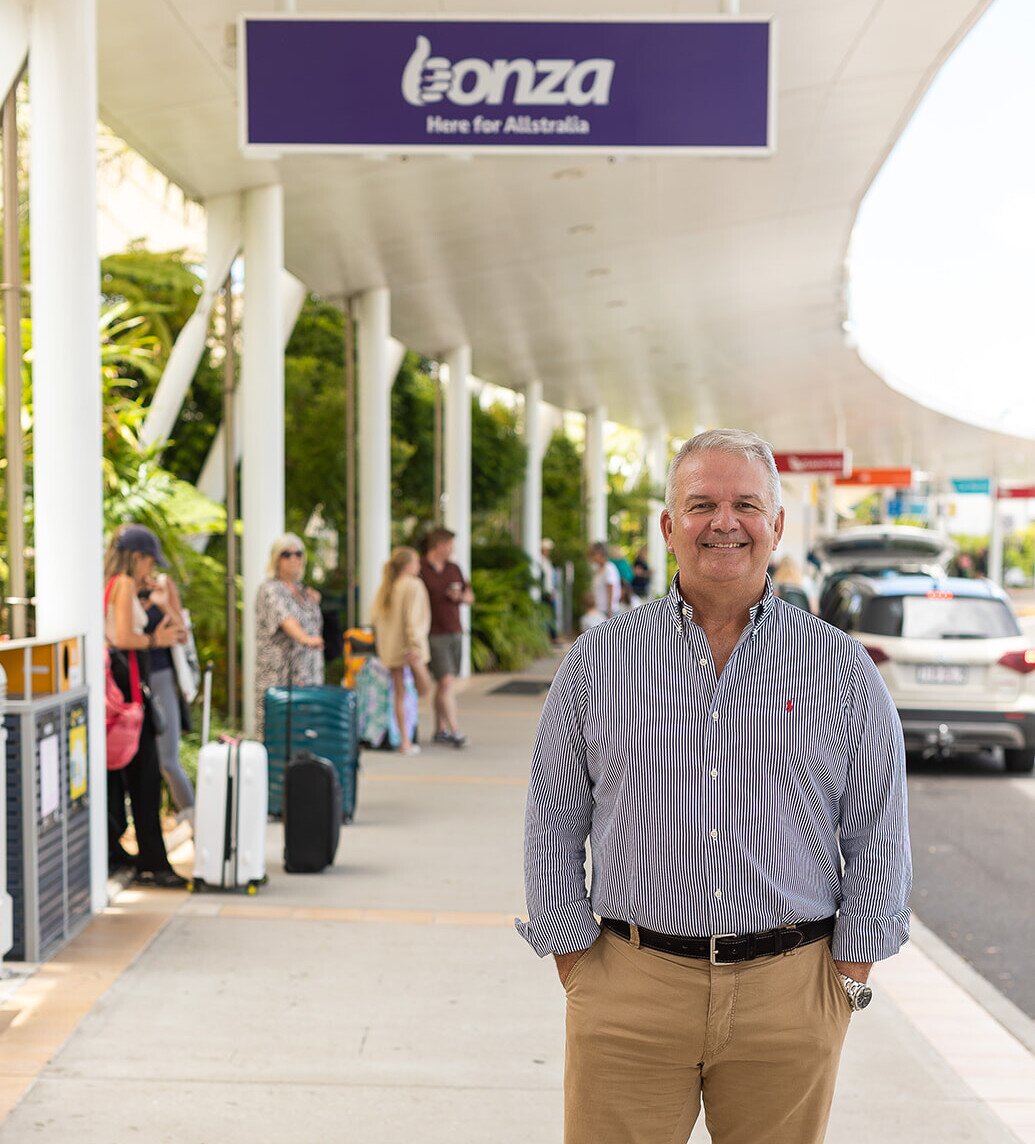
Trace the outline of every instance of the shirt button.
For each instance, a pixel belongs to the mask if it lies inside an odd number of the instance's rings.
[[[717,840],[718,834],[717,830],[713,829],[710,833],[710,837]]]
[[[722,893],[720,889],[716,889],[714,892],[714,896],[717,898],[721,898],[722,897]]]
[[[710,772],[710,774],[713,779],[717,778],[718,773],[717,769],[713,768]]]
[[[700,666],[704,667],[708,665],[708,661],[705,657],[698,660]]]
[[[717,711],[713,711],[711,714],[713,721],[718,721],[719,717],[719,713]]]

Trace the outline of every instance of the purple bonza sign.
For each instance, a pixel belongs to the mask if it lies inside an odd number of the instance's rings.
[[[242,146],[247,150],[510,151],[672,151],[767,153],[773,149],[772,28],[768,20],[735,19],[595,22],[323,18],[242,17],[238,38],[242,84]]]

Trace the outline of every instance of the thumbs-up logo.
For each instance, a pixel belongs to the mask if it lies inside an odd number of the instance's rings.
[[[418,34],[414,49],[402,72],[401,93],[408,104],[419,107],[445,100],[466,107],[482,104],[498,107],[508,99],[518,106],[606,106],[609,102],[616,61],[606,58],[592,58],[579,61],[569,58],[528,59],[524,57],[488,60],[476,57],[467,57],[454,62],[444,56],[433,54],[428,36]]]
[[[432,56],[430,42],[426,36],[418,35],[415,49],[407,63],[402,76],[402,93],[407,103],[417,107],[441,101],[452,84],[453,76],[451,61],[441,56]]]

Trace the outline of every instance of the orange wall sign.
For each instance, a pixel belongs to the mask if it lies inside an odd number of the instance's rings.
[[[912,468],[872,468],[870,469],[853,469],[850,476],[836,479],[835,484],[840,485],[850,485],[907,488],[912,486]]]

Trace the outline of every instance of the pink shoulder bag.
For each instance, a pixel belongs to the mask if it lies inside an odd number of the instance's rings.
[[[106,650],[105,671],[106,740],[107,748],[107,770],[118,770],[124,768],[138,752],[144,717],[143,695],[140,684],[139,668],[135,651],[131,650],[127,653],[129,666],[131,699],[127,702],[113,676],[111,666],[111,648]],[[106,616],[114,582],[114,577],[106,586],[104,597],[104,611]]]

